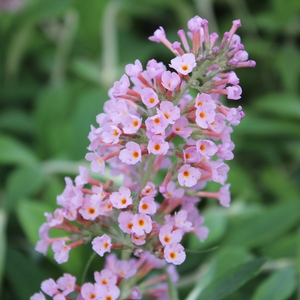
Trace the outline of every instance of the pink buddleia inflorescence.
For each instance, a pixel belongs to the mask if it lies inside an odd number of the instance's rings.
[[[240,99],[242,91],[238,78],[233,69],[244,67],[255,67],[255,62],[248,59],[248,55],[235,32],[242,24],[236,20],[217,46],[218,34],[209,32],[207,20],[196,16],[188,21],[188,32],[178,30],[179,41],[169,42],[163,27],[159,28],[149,40],[164,44],[175,56],[170,62],[171,71],[162,63],[152,59],[147,64],[145,69],[139,60],[127,65],[124,74],[109,91],[109,98],[104,105],[104,112],[96,117],[98,127],[91,126],[89,150],[85,157],[90,164],[91,172],[106,174],[109,169],[113,177],[119,175],[118,186],[111,180],[104,182],[94,179],[85,167],[79,166],[79,174],[75,179],[75,186],[70,178],[66,178],[66,188],[57,198],[57,203],[60,207],[53,213],[45,213],[47,221],[41,227],[39,233],[40,239],[35,249],[45,255],[49,246],[53,248],[55,260],[60,264],[68,261],[72,249],[82,244],[90,243],[93,250],[107,261],[105,267],[101,272],[95,272],[95,282],[87,282],[78,287],[73,276],[66,274],[55,282],[52,278],[41,284],[42,293],[32,295],[31,300],[45,299],[45,294],[57,300],[64,299],[70,293],[78,293],[78,299],[141,299],[146,296],[155,299],[168,299],[167,276],[161,268],[165,268],[174,282],[179,278],[173,266],[183,263],[186,257],[183,238],[187,234],[195,235],[202,243],[208,235],[209,229],[202,225],[205,221],[196,207],[201,197],[217,199],[222,207],[230,206],[230,184],[226,183],[229,167],[225,161],[233,159],[234,144],[231,140],[232,126],[238,125],[245,115],[241,107],[230,108],[222,103],[222,96],[235,101]],[[112,253],[115,248],[133,255],[129,261],[120,260]],[[52,227],[67,232],[64,237],[50,238],[48,233]],[[204,191],[208,181],[219,183],[221,189],[217,192]],[[156,269],[155,277],[144,278],[152,269]],[[128,285],[124,290],[121,281],[129,278]]]

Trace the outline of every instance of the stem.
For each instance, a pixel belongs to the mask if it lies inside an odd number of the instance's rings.
[[[83,285],[85,283],[85,279],[88,269],[91,264],[91,263],[95,257],[96,256],[96,252],[93,251],[93,252],[88,261],[83,271],[81,281],[81,285]]]

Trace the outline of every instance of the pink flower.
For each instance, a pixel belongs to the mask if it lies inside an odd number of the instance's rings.
[[[122,132],[118,127],[112,124],[106,124],[102,129],[101,136],[104,143],[109,144],[116,144],[119,142],[119,138]]]
[[[32,297],[31,295],[30,300],[46,300],[46,298],[43,293],[39,292],[41,293],[35,293]]]
[[[139,212],[145,214],[153,215],[156,211],[156,204],[153,197],[149,196],[146,196],[142,198],[139,205]]]
[[[167,90],[174,91],[175,89],[181,81],[180,77],[177,73],[168,71],[164,71],[161,78],[162,80],[162,84]]]
[[[160,134],[164,132],[168,125],[168,122],[166,118],[163,114],[158,114],[151,117],[148,117],[145,122],[145,123],[147,130],[155,134]]]
[[[230,184],[227,184],[220,188],[219,195],[219,201],[221,205],[225,207],[229,207],[230,206],[230,202],[231,200],[229,188],[230,188]]]
[[[160,114],[163,114],[169,124],[174,124],[177,119],[179,119],[180,115],[180,110],[178,107],[174,106],[172,102],[168,101],[162,101],[158,110],[157,108],[157,112],[160,116]]]
[[[120,294],[120,292],[119,288],[115,285],[110,285],[106,286],[101,286],[101,299],[117,300]]]
[[[141,161],[141,149],[139,145],[136,143],[131,141],[126,144],[126,149],[121,150],[120,154],[119,155],[120,160],[124,163],[131,165],[135,164]]]
[[[179,117],[175,122],[172,127],[172,132],[175,133],[183,138],[186,138],[190,136],[193,131],[193,128],[189,127],[188,126],[189,123],[187,118],[185,117]]]
[[[84,300],[98,299],[102,298],[102,295],[103,291],[100,285],[96,283],[97,284],[88,283],[86,283],[82,285],[81,290],[81,295]]]
[[[112,285],[116,285],[117,281],[117,277],[115,273],[112,270],[108,269],[104,269],[100,272],[102,273],[96,272],[94,273],[94,277],[96,282],[101,285],[109,286]]]
[[[111,241],[112,241],[110,237],[107,235],[105,234],[100,237],[97,237],[93,239],[92,244],[93,245],[92,248],[98,255],[103,256],[104,254],[104,253],[112,251],[111,250],[111,245],[112,247]]]
[[[200,31],[202,22],[203,19],[201,17],[197,16],[196,16],[192,18],[188,21],[187,25],[188,29],[192,32],[196,32]]]
[[[141,192],[142,195],[147,196],[155,196],[157,192],[156,191],[155,185],[151,182],[147,182],[147,183],[145,187]]]
[[[209,94],[203,93],[198,93],[196,98],[195,101],[195,107],[197,108],[203,105],[207,104],[208,105],[212,105],[215,109],[216,105],[214,101]]]
[[[200,178],[201,176],[201,172],[197,169],[187,164],[185,164],[179,169],[178,174],[178,181],[181,186],[185,186],[190,187],[194,186]]]
[[[105,161],[95,152],[93,153],[87,153],[85,157],[85,158],[87,161],[91,161],[91,170],[96,173],[101,172],[103,176],[104,175],[105,163]]]
[[[76,277],[73,276],[69,274],[64,274],[62,278],[61,276],[57,281],[58,288],[61,290],[63,295],[67,295],[75,290],[75,287]]]
[[[208,159],[213,156],[217,152],[218,148],[215,144],[215,143],[209,140],[205,140],[201,139],[196,142],[196,148],[198,153],[199,153],[207,159]]]
[[[56,282],[52,279],[48,279],[48,280],[43,281],[41,285],[41,289],[43,292],[51,297],[56,294],[56,293],[58,290],[58,286]]]
[[[169,148],[169,144],[160,136],[156,136],[154,135],[149,141],[147,149],[148,149],[148,152],[153,154],[156,155],[166,154]]]
[[[133,233],[131,235],[131,239],[132,243],[133,243],[140,246],[140,245],[144,245],[146,242],[145,237],[146,239],[146,235],[145,234],[141,235],[137,235]]]
[[[200,160],[200,156],[198,152],[197,151],[195,146],[192,146],[185,149],[184,150],[184,162],[186,163],[190,163],[199,162]]]
[[[159,103],[159,100],[157,95],[152,88],[143,88],[141,92],[140,91],[141,98],[144,104],[145,104],[147,108],[151,108],[155,106]]]
[[[79,174],[75,179],[75,183],[77,187],[82,187],[87,183],[88,183],[89,174],[88,170],[84,167],[83,166],[79,166]]]
[[[119,226],[123,232],[130,234],[132,233],[132,231],[133,221],[132,223],[133,217],[134,216],[131,212],[125,211],[120,213],[118,218]]]
[[[129,114],[125,114],[122,118],[123,129],[124,133],[129,134],[135,134],[139,129],[142,123],[142,119],[134,115]]]
[[[203,105],[198,107],[196,111],[196,122],[200,127],[204,129],[208,128],[208,124],[212,123],[213,122],[215,117],[215,113],[214,109],[215,109],[214,105],[206,104]]]
[[[183,235],[181,230],[179,229],[173,231],[173,226],[167,224],[167,225],[162,226],[159,233],[159,239],[163,246],[175,244],[178,244],[181,240]]]
[[[213,181],[221,183],[223,185],[227,179],[227,174],[229,170],[230,169],[228,165],[222,162],[211,162],[212,164],[212,179]]]
[[[183,246],[180,244],[175,244],[171,245],[166,245],[164,249],[164,257],[167,262],[172,263],[175,265],[179,265],[183,263],[186,257]]]
[[[123,260],[121,261],[117,261],[115,265],[115,272],[120,276],[123,278],[128,279],[136,274],[137,271],[135,267],[129,262]]]
[[[130,86],[130,83],[128,78],[127,75],[123,74],[120,80],[121,81],[116,81],[112,89],[112,94],[113,96],[117,96],[126,95],[127,91]]]
[[[141,62],[137,59],[136,61],[135,59],[135,64],[127,64],[125,67],[125,72],[126,72],[128,76],[132,76],[137,77],[140,75],[143,70]]]
[[[171,198],[178,199],[176,198],[181,198],[184,194],[185,193],[184,189],[178,188],[180,189],[176,189],[176,186],[174,182],[172,181],[170,181],[167,185],[166,189],[166,193],[164,193],[164,197],[168,199]]]
[[[155,59],[152,59],[148,61],[146,68],[151,78],[157,78],[161,76],[161,75],[166,69],[165,65],[161,62],[158,63]]]
[[[171,60],[171,64],[168,65],[173,68],[180,74],[186,75],[191,72],[192,72],[193,68],[196,67],[196,61],[195,57],[193,53],[187,53],[180,56],[178,56]]]
[[[148,215],[144,214],[135,214],[132,221],[133,222],[132,231],[134,233],[141,236],[145,233],[150,233],[152,229],[152,221],[150,217]]]
[[[164,30],[163,27],[160,26],[159,29],[157,29],[154,33],[154,35],[149,37],[149,40],[152,41],[159,43],[160,43],[162,39],[166,38],[166,35]]]
[[[228,99],[237,100],[241,98],[242,89],[241,88],[239,85],[235,85],[233,86],[229,86],[226,88],[227,92],[227,97]]]
[[[72,247],[67,246],[63,240],[61,240],[53,242],[52,247],[52,249],[54,253],[54,258],[57,262],[59,264],[63,263],[67,261],[68,261],[69,256],[69,252],[71,248]]]
[[[188,215],[187,211],[181,209],[178,213],[177,211],[174,216],[175,226],[180,229],[184,231],[184,232],[188,232],[191,231],[192,227],[192,223],[188,221],[187,222],[188,216]]]
[[[200,216],[194,221],[194,231],[196,235],[202,243],[207,238],[209,231],[209,229],[205,226],[200,226],[203,224],[204,220],[204,218]]]
[[[79,212],[85,220],[95,220],[100,214],[100,209],[99,205],[101,200],[97,199],[85,198],[84,201],[83,205],[79,210]]]
[[[119,192],[114,192],[110,195],[109,199],[114,208],[122,209],[127,207],[132,204],[131,191],[127,188],[123,186],[122,185],[119,189]]]

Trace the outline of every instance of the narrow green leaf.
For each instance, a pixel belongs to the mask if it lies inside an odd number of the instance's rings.
[[[40,190],[45,181],[45,176],[39,168],[21,168],[12,172],[9,176],[7,182],[7,194],[8,198],[12,201],[21,197],[31,196],[32,195]]]
[[[217,300],[222,299],[231,293],[235,291],[243,285],[254,276],[255,276],[261,267],[266,261],[266,259],[262,258],[247,263],[226,273],[219,277],[206,287],[196,300]]]
[[[47,278],[43,271],[36,266],[38,265],[35,264],[22,254],[14,249],[11,248],[7,250],[6,270],[7,279],[14,293],[14,297],[10,299],[28,300],[30,296],[39,291],[41,282]]]
[[[264,300],[268,299],[277,300],[284,300],[289,298],[292,294],[297,286],[296,275],[295,271],[293,267],[288,267],[273,273],[270,277],[263,281],[256,291],[252,300]]]
[[[33,166],[37,164],[37,159],[32,151],[24,145],[10,137],[2,135],[0,135],[0,164],[11,164],[23,166]]]
[[[7,217],[6,216],[6,212],[2,209],[0,209],[0,296],[2,293],[2,286],[4,270],[5,259],[6,251],[6,221]]]
[[[22,198],[18,203],[16,210],[17,216],[22,227],[26,235],[33,245],[39,240],[38,233],[39,228],[46,220],[44,216],[44,212],[50,212],[53,210],[43,203],[39,203],[39,202]]]
[[[276,239],[292,228],[294,226],[300,222],[300,205],[299,201],[293,202],[278,205],[260,212],[255,216],[235,222],[235,225],[229,233],[226,243],[248,247],[261,246]]]

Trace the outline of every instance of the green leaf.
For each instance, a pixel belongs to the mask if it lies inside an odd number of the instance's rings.
[[[297,285],[296,275],[295,271],[293,267],[288,267],[281,270],[275,272],[268,278],[262,282],[256,291],[252,300],[264,300],[268,299],[277,300],[286,300],[291,296],[295,289]]]
[[[15,294],[14,295],[13,299],[26,300],[35,293],[39,292],[41,282],[47,278],[43,271],[39,269],[36,265],[22,254],[14,249],[10,248],[7,252],[6,269],[7,279]]]
[[[39,202],[23,198],[21,198],[16,209],[17,216],[19,220],[20,224],[26,235],[33,245],[39,240],[38,231],[40,227],[46,220],[44,214],[46,212],[50,212],[53,210],[49,206]]]
[[[4,136],[5,135],[0,135],[0,164],[10,164],[22,166],[33,166],[37,164],[37,159],[32,151],[24,145],[10,137]]]
[[[6,212],[2,209],[0,209],[0,296],[2,293],[2,284],[3,280],[4,268],[6,252],[6,218],[7,220]]]
[[[266,261],[266,259],[262,258],[247,263],[234,269],[233,269],[214,280],[214,281],[205,288],[198,298],[194,299],[201,300],[217,300],[222,299],[233,292],[239,288],[243,285],[254,276],[255,276],[261,267]]]
[[[298,200],[297,202],[287,203],[283,205],[277,205],[271,208],[266,209],[255,216],[244,219],[238,220],[228,234],[228,238],[225,242],[228,244],[238,245],[246,247],[262,246],[274,240],[284,234],[294,226],[300,222],[300,204]]]
[[[8,178],[6,187],[7,191],[7,196],[9,200],[7,203],[7,209],[10,210],[15,204],[17,200],[22,197],[31,196],[40,191],[45,181],[45,177],[39,168],[22,168],[12,171]]]

